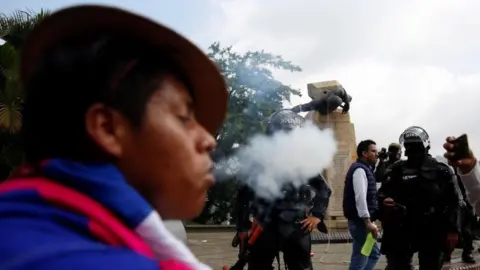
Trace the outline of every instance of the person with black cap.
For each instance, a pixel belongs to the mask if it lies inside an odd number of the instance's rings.
[[[387,149],[383,148],[382,147],[382,151],[379,152],[379,161],[376,167],[375,171],[375,175],[377,182],[379,182],[383,181],[385,172],[387,168],[387,167],[400,160],[401,158],[402,152],[401,145],[397,143],[391,143],[388,147],[388,151],[383,151]]]
[[[400,136],[399,141],[404,146],[407,159],[395,163],[387,169],[384,182],[378,193],[380,209],[380,218],[383,230],[381,252],[387,256],[388,270],[413,269],[412,262],[413,253],[418,252],[420,270],[440,270],[443,265],[443,250],[445,245],[451,248],[456,246],[460,229],[459,211],[462,201],[454,173],[446,164],[439,162],[428,154],[430,147],[430,141],[429,136],[423,128],[416,126],[408,127]]]
[[[92,5],[81,5],[57,11],[40,23],[28,37],[22,49],[21,64],[21,77],[25,91],[23,134],[26,163],[20,167],[15,175],[0,185],[0,269],[72,270],[97,269],[153,270],[158,269],[211,269],[196,258],[184,243],[174,237],[165,227],[163,219],[191,219],[201,212],[205,202],[207,191],[214,182],[210,153],[216,144],[213,136],[224,120],[227,107],[227,92],[225,82],[214,63],[198,48],[185,38],[168,28],[143,17],[116,8]]]

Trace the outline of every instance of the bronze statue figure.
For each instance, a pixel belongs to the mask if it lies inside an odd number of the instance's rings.
[[[301,112],[318,111],[322,115],[332,114],[331,113],[336,110],[340,107],[343,109],[341,113],[345,114],[349,111],[352,98],[346,91],[338,82],[334,81],[329,81],[330,84],[316,89],[314,91],[323,90],[323,95],[318,97],[314,98],[310,95],[313,99],[313,100],[307,103],[295,106],[291,110],[297,113]]]

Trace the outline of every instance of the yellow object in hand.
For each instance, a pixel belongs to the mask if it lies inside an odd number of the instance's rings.
[[[364,256],[370,256],[371,253],[374,245],[376,243],[376,239],[373,237],[372,233],[368,233],[366,240],[363,246],[362,245],[361,254]]]

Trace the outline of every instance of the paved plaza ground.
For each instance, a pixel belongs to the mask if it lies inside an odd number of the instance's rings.
[[[188,238],[189,246],[201,261],[209,265],[216,270],[221,270],[223,265],[231,265],[236,262],[237,254],[237,249],[231,247],[231,242],[234,232],[188,232]],[[333,270],[343,270],[348,269],[351,249],[351,245],[347,244],[315,244],[312,248],[316,255],[313,257],[314,269]],[[383,255],[376,269],[385,269],[386,263]],[[454,262],[459,260],[460,250],[456,250],[454,256]],[[444,268],[449,270],[449,267]]]

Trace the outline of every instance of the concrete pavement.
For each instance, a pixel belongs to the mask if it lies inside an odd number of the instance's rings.
[[[203,262],[209,265],[215,270],[220,269],[225,265],[231,265],[236,262],[238,249],[231,247],[231,241],[234,235],[234,232],[188,232],[188,244],[196,256]],[[351,248],[350,244],[316,244],[311,247],[316,254],[312,259],[314,265],[314,269],[335,270],[344,270],[348,268],[350,258]],[[461,250],[456,250],[454,254],[454,268],[447,266],[443,269],[480,269],[477,265],[464,268],[459,262],[460,258]],[[385,269],[386,261],[383,255],[378,264],[376,269],[381,270]],[[480,257],[476,259],[480,262]],[[281,269],[284,269],[282,265]]]

